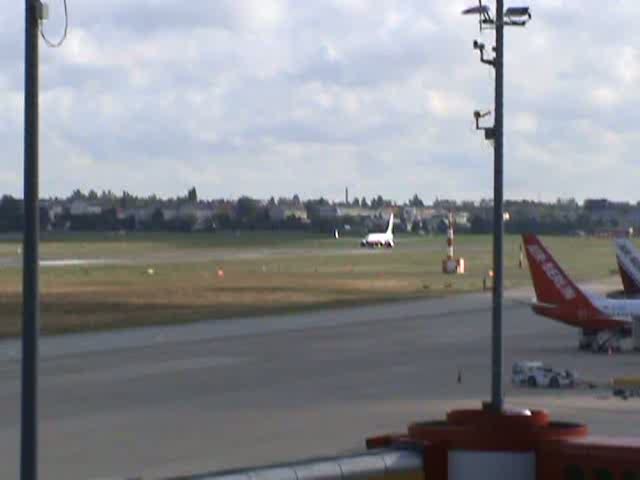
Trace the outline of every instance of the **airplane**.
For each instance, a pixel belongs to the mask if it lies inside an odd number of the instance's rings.
[[[391,213],[388,226],[386,232],[382,233],[369,233],[366,237],[362,239],[360,243],[361,247],[382,247],[393,248],[394,244],[393,225],[394,217],[393,213]]]
[[[631,337],[633,318],[640,316],[640,300],[626,299],[611,299],[583,291],[568,276],[536,236],[532,234],[524,234],[523,239],[537,301],[530,305],[535,313],[581,329],[579,348],[595,351],[620,350],[621,340]]]
[[[628,238],[618,238],[615,240],[616,252],[616,256],[618,267],[622,282],[625,295],[632,297],[636,297],[640,296],[640,253]]]

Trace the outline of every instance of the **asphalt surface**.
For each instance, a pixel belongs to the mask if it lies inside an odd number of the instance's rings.
[[[212,470],[362,450],[366,436],[403,429],[413,420],[442,418],[448,409],[478,406],[490,396],[490,295],[478,294],[451,298],[290,315],[208,322],[187,326],[142,329],[115,333],[83,334],[44,339],[41,346],[40,413],[40,470],[42,479],[92,479],[141,474],[155,476]],[[577,352],[577,331],[533,315],[522,302],[530,293],[525,291],[505,301],[505,382],[508,405],[548,408],[556,419],[585,421],[594,433],[635,435],[640,414],[640,400],[611,399],[604,390],[530,390],[509,385],[511,362],[523,359],[542,360],[560,368],[572,368],[590,380],[605,382],[613,376],[640,373],[640,354],[604,355]],[[18,342],[0,342],[0,478],[18,478],[20,374]]]

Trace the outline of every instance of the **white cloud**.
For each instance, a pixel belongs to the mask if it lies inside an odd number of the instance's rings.
[[[455,92],[439,90],[430,90],[426,92],[427,100],[427,105],[428,111],[438,117],[469,116],[471,111],[471,102],[461,94]]]
[[[41,49],[41,153],[43,161],[42,194],[65,195],[75,188],[123,190],[174,195],[195,184],[201,196],[297,194],[340,197],[346,183],[355,196],[382,194],[403,201],[415,192],[428,199],[436,196],[474,198],[491,195],[491,151],[473,127],[472,110],[491,108],[493,75],[470,48],[473,37],[492,44],[492,33],[478,34],[476,21],[461,16],[464,0],[325,0],[317,3],[288,0],[221,0],[214,2],[87,0],[73,5],[69,38],[60,50]],[[607,15],[600,15],[601,1],[540,0],[532,6],[534,19],[527,28],[507,30],[505,98],[507,196],[567,196],[567,184],[576,190],[575,196],[607,196],[637,200],[637,189],[626,172],[637,163],[640,91],[636,87],[640,74],[640,32],[634,24],[640,13],[640,1],[622,0],[607,5]],[[0,193],[20,194],[22,135],[22,29],[20,4],[12,1],[0,14],[0,66],[0,136],[5,152],[0,161]],[[62,25],[54,2],[47,30],[54,38]]]
[[[538,128],[538,120],[536,115],[528,112],[521,112],[514,115],[513,120],[513,130],[520,133],[525,134],[533,134],[537,132]]]
[[[593,104],[597,107],[609,108],[614,106],[621,101],[621,97],[619,93],[611,88],[607,87],[598,87],[590,92],[590,99]]]

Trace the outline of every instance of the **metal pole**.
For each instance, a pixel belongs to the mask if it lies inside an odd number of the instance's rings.
[[[22,392],[21,415],[21,453],[20,476],[21,480],[37,480],[37,395],[39,312],[38,271],[39,211],[38,202],[38,86],[38,12],[39,0],[25,0],[25,57],[24,128],[24,225],[23,248],[23,321],[22,344]]]
[[[504,13],[503,0],[496,0],[496,14],[495,29],[496,33],[495,70],[495,108],[494,171],[494,235],[493,268],[494,272],[492,318],[492,408],[496,411],[502,411],[504,404],[502,370],[503,372],[502,318],[503,282],[503,236],[504,232],[503,221],[503,52],[504,30]]]

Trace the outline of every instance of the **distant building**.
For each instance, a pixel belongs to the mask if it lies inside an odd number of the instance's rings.
[[[328,205],[318,205],[314,206],[314,215],[318,217],[324,219],[334,219],[338,217],[338,208],[334,205],[326,204]]]
[[[87,215],[98,215],[102,213],[102,208],[98,205],[94,205],[84,200],[76,199],[71,203],[70,208],[70,213],[72,216]]]
[[[306,209],[304,207],[291,204],[278,204],[269,206],[268,212],[270,220],[274,222],[281,222],[292,217],[304,222],[308,221],[308,217]]]
[[[379,214],[379,210],[366,208],[355,206],[342,205],[337,208],[336,215],[339,217],[351,217],[363,219],[366,218],[371,218],[376,216]]]
[[[58,219],[65,213],[65,206],[61,203],[46,202],[41,206],[45,206],[47,209],[50,224],[55,224]]]

